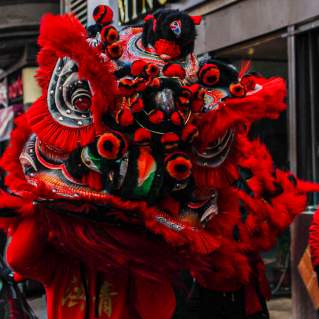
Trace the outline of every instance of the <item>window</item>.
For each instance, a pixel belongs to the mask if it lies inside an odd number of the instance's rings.
[[[308,180],[315,181],[319,181],[319,28],[297,35],[296,38],[296,84],[297,136],[297,172],[299,177]],[[314,195],[309,198],[311,203],[315,205],[318,197]]]

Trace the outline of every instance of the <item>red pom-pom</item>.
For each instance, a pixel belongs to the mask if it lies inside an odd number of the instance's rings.
[[[159,73],[159,69],[157,65],[153,63],[148,63],[145,67],[145,72],[147,76],[152,77],[156,77]]]
[[[206,64],[202,66],[199,71],[199,78],[202,84],[206,85],[207,86],[211,86],[215,85],[219,82],[220,76],[220,71],[216,65],[214,64]]]
[[[131,74],[134,76],[139,76],[143,74],[145,66],[146,66],[146,62],[144,60],[140,59],[139,60],[135,60],[131,65]]]
[[[189,87],[183,87],[180,92],[178,97],[179,105],[180,106],[184,107],[187,106],[190,102],[191,97],[192,99],[192,92],[187,88]]]
[[[162,71],[165,76],[170,77],[177,77],[181,79],[184,79],[186,75],[186,71],[185,70],[180,64],[173,63],[169,63],[164,66]]]
[[[123,49],[122,45],[118,42],[116,42],[109,45],[107,46],[106,51],[108,55],[111,59],[117,59],[121,57],[123,53]]]
[[[154,78],[154,80],[153,78],[149,84],[150,87],[155,88],[160,88],[161,84],[161,82],[159,78]]]
[[[96,7],[93,12],[93,17],[96,23],[101,25],[105,25],[111,23],[113,18],[113,11],[109,6],[105,5],[100,5]]]
[[[178,144],[180,140],[179,136],[177,134],[170,132],[172,133],[167,133],[163,134],[160,140],[162,144],[166,150],[166,151],[170,151],[177,148]]]
[[[131,96],[134,92],[135,94],[135,82],[131,79],[127,78],[123,78],[119,80],[118,87],[121,95],[126,96]]]
[[[187,86],[184,87],[186,88],[191,92],[192,96],[193,97],[194,97],[198,94],[197,93],[200,89],[201,88],[199,84],[197,83]]]
[[[163,122],[164,118],[164,113],[162,111],[158,110],[153,110],[149,115],[149,121],[154,124],[159,124]]]
[[[141,77],[137,77],[134,81],[134,84],[136,92],[143,92],[147,87],[149,83],[145,78]]]
[[[154,45],[154,48],[157,54],[164,60],[168,60],[177,59],[181,54],[181,50],[179,46],[179,45],[172,41],[169,41],[164,39],[160,39],[156,41]]]
[[[102,41],[106,43],[107,44],[111,44],[119,40],[119,34],[115,27],[111,26],[105,26],[101,31],[101,37]]]
[[[137,113],[142,111],[144,108],[144,104],[142,99],[140,98],[138,98],[134,100],[131,103],[131,108],[133,113]]]
[[[134,118],[131,112],[128,108],[121,108],[116,114],[116,122],[120,125],[124,127],[126,127],[132,125],[134,121]]]
[[[192,101],[191,106],[192,112],[197,113],[201,112],[202,109],[204,104],[204,100],[203,99],[199,99],[197,98],[193,100]]]
[[[97,143],[97,150],[100,156],[109,160],[115,160],[121,158],[125,153],[127,149],[127,144],[125,139],[120,133],[114,132],[108,132],[100,136]]]
[[[183,142],[188,143],[192,143],[197,135],[198,135],[198,131],[197,127],[192,124],[188,124],[183,128],[182,133],[182,138]]]
[[[168,174],[174,179],[178,181],[181,181],[186,179],[190,177],[191,173],[192,165],[191,161],[187,156],[186,154],[180,153],[174,153],[170,155],[165,159],[165,167]]]
[[[136,130],[134,134],[134,138],[133,138],[135,143],[142,145],[146,145],[150,143],[151,139],[151,132],[147,130],[144,128],[140,128]]]
[[[240,83],[233,83],[229,86],[229,90],[232,95],[236,97],[244,97],[246,95],[246,91],[244,86]]]
[[[185,125],[184,124],[185,122],[184,117],[181,112],[177,111],[176,111],[171,114],[171,121],[174,125],[179,126]]]
[[[255,90],[256,86],[256,82],[255,77],[250,75],[248,75],[244,76],[241,80],[241,84],[245,87],[246,91],[251,91]]]

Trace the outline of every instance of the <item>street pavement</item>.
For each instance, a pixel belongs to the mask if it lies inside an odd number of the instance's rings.
[[[274,298],[276,299],[271,299],[268,304],[268,306],[270,313],[270,319],[291,319],[291,312],[292,308],[291,299],[289,298]]]

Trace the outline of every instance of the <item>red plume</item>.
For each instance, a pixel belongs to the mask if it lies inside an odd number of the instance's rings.
[[[243,60],[241,64],[241,68],[239,74],[239,79],[240,79],[248,72],[251,67],[251,61],[249,60]]]

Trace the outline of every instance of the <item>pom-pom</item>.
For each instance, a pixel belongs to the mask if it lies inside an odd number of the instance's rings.
[[[118,87],[121,95],[124,96],[131,96],[135,91],[135,82],[131,79],[127,78],[123,78],[119,80]]]
[[[191,97],[192,99],[192,92],[187,88],[189,87],[183,87],[180,92],[178,97],[179,105],[182,106],[187,106],[190,102]]]
[[[181,138],[182,136],[182,141],[185,143],[192,143],[194,140],[197,135],[198,137],[198,131],[197,127],[192,124],[188,124],[183,128]]]
[[[144,108],[144,104],[142,99],[141,98],[138,98],[134,99],[131,103],[131,108],[133,113],[137,113],[141,112]]]
[[[229,85],[229,90],[232,95],[236,97],[244,97],[246,95],[246,91],[244,86],[240,83],[233,83]]]
[[[199,84],[197,83],[190,85],[186,87],[191,93],[192,98],[193,97],[197,97],[197,94],[201,88]]]
[[[204,100],[203,99],[199,99],[197,98],[193,100],[192,99],[191,106],[192,112],[197,113],[201,112],[204,104]]]
[[[186,75],[186,71],[185,70],[180,64],[174,63],[169,63],[165,65],[162,70],[163,75],[167,76],[168,77],[177,77],[181,79],[184,79]]]
[[[154,124],[159,124],[163,122],[164,118],[164,113],[162,111],[158,110],[153,110],[149,115],[149,121]]]
[[[147,145],[150,143],[151,139],[151,132],[144,128],[140,128],[135,131],[133,139],[134,139],[134,142],[140,145]]]
[[[116,160],[122,157],[125,153],[127,149],[127,143],[125,139],[120,133],[114,132],[107,132],[100,136],[97,142],[97,150],[100,156],[109,160]]]
[[[153,63],[148,63],[145,67],[145,72],[147,76],[152,77],[156,77],[159,73],[159,69],[157,65]]]
[[[181,112],[177,111],[176,111],[171,114],[171,121],[174,125],[179,126],[180,126],[184,125],[185,121],[183,116]]]
[[[113,43],[118,41],[119,39],[119,34],[115,27],[111,26],[106,26],[101,30],[100,35],[101,33],[101,38],[103,42],[109,45]]]
[[[143,92],[147,87],[149,83],[146,79],[142,77],[139,77],[134,80],[134,84],[136,92]]]
[[[111,23],[113,18],[113,11],[109,6],[105,5],[100,5],[96,7],[93,12],[93,17],[96,23],[101,25],[105,25]]]
[[[160,39],[156,41],[154,45],[154,48],[157,54],[164,60],[170,60],[177,59],[181,54],[181,49],[179,45],[172,41],[169,41],[164,39]]]
[[[256,86],[256,81],[254,77],[255,76],[247,75],[243,77],[240,82],[241,82],[241,84],[245,87],[246,93],[247,91],[251,91],[255,90]]]
[[[134,121],[134,118],[130,110],[131,109],[125,108],[121,108],[116,114],[116,122],[120,125],[124,127],[126,127],[132,125]]]
[[[131,74],[134,76],[139,76],[143,74],[145,66],[146,66],[146,62],[144,60],[140,59],[139,60],[135,60],[131,65]]]
[[[106,51],[108,55],[111,59],[117,59],[121,57],[123,53],[123,49],[122,45],[118,42],[115,42],[110,45],[107,46]]]
[[[205,64],[200,68],[198,76],[201,83],[207,86],[211,86],[215,85],[219,82],[220,76],[220,71],[216,65],[214,64]]]
[[[149,84],[150,87],[155,88],[160,88],[161,84],[161,82],[159,78],[154,78],[154,80],[153,78]]]
[[[166,157],[165,162],[165,166],[166,170],[169,175],[169,176],[178,181],[181,181],[186,179],[190,177],[191,173],[192,165],[191,161],[187,156],[186,154],[177,152],[170,155]]]
[[[180,140],[179,136],[177,134],[170,132],[171,133],[167,133],[163,134],[160,140],[162,144],[166,151],[170,151],[176,149]]]

